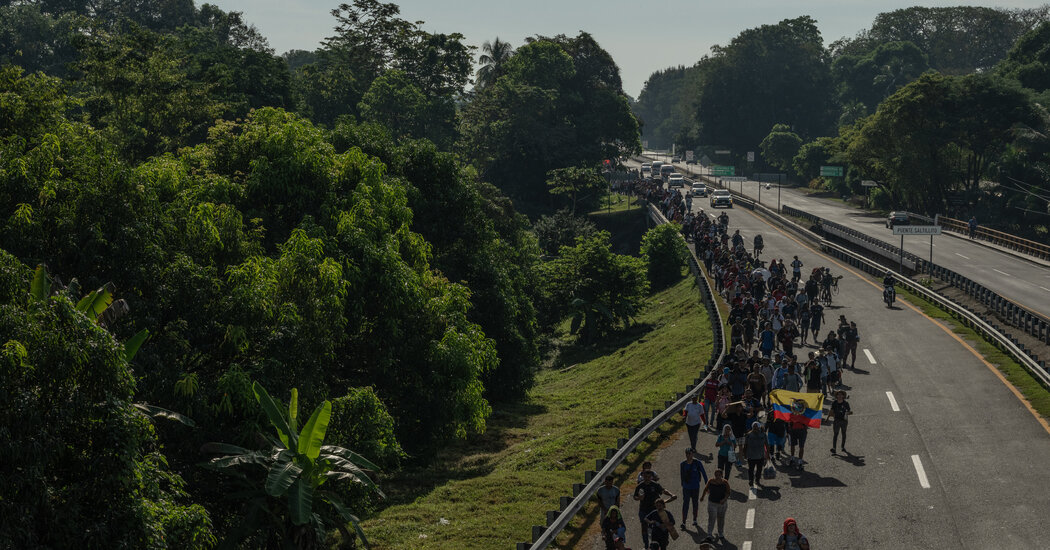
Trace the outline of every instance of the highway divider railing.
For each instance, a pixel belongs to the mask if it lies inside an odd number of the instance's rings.
[[[596,460],[596,471],[585,471],[583,483],[573,484],[572,495],[559,497],[559,510],[546,512],[546,526],[532,526],[532,543],[518,542],[515,550],[543,550],[555,542],[556,538],[591,499],[607,474],[611,475],[644,440],[672,417],[680,412],[695,394],[703,391],[704,385],[716,366],[721,363],[725,355],[725,340],[723,320],[715,302],[715,294],[700,267],[695,254],[690,251],[689,266],[700,290],[707,313],[711,320],[713,344],[711,357],[707,363],[705,376],[696,378],[682,393],[678,393],[676,401],[664,401],[662,409],[653,409],[651,418],[642,418],[639,425],[628,430],[628,438],[621,438],[618,442],[618,447],[606,449],[606,458]],[[667,220],[657,208],[648,204],[649,217],[657,224],[665,224]]]
[[[988,322],[970,309],[915,282],[905,276],[834,243],[826,240],[821,243],[821,247],[824,252],[878,277],[889,271],[894,275],[898,284],[938,305],[961,322],[995,343],[998,347],[1011,356],[1046,388],[1050,389],[1050,376],[1045,369],[1045,365],[1038,362],[1008,334],[1001,331],[999,327]]]
[[[1006,322],[1044,343],[1050,344],[1050,319],[1040,314],[1023,307],[980,284],[952,270],[930,262],[913,254],[904,252],[904,266],[918,273],[926,273],[962,290],[1006,320]],[[899,248],[876,238],[819,217],[785,205],[782,209],[785,215],[810,220],[818,224],[824,234],[837,237],[850,244],[876,253],[885,258],[889,265],[899,265],[900,252]],[[1004,333],[1012,344],[1025,352],[1026,356],[1042,369],[1045,369],[1045,361],[1034,355],[1008,333]],[[997,326],[986,320],[992,327]]]
[[[979,225],[975,233],[975,238],[987,241],[1006,248],[1044,260],[1050,260],[1050,246],[1045,244],[1023,238],[1004,232],[984,227]],[[940,215],[937,219],[937,223],[944,229],[965,235],[969,234],[968,222]]]

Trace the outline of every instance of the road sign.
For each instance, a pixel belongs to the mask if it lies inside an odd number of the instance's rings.
[[[942,230],[941,226],[898,225],[893,226],[893,235],[940,235]]]
[[[711,171],[711,176],[733,176],[735,173],[735,166],[712,166]]]
[[[755,154],[753,151],[749,151],[748,153],[747,151],[747,161],[750,162],[754,162],[755,158]]]
[[[731,153],[731,151],[729,150],[717,150],[716,149],[715,154],[723,155],[727,155]]]
[[[820,166],[820,176],[829,177],[839,177],[843,176],[843,167],[839,166]]]
[[[737,176],[731,176],[729,177],[724,177],[718,178],[722,181],[730,182],[734,182],[747,181],[747,177]]]
[[[863,187],[877,187],[878,183],[874,181],[870,180],[864,180],[860,182]]]
[[[694,159],[694,151],[692,150],[687,150],[686,153],[686,161],[691,163]]]

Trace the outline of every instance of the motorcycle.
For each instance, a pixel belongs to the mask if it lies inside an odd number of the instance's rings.
[[[895,288],[892,286],[885,286],[883,294],[883,299],[887,306],[888,307],[892,307],[895,300]]]

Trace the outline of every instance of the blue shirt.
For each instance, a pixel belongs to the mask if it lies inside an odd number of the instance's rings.
[[[680,465],[681,485],[684,489],[700,489],[701,477],[705,484],[708,480],[706,472],[700,460],[694,459],[691,463],[683,460]]]

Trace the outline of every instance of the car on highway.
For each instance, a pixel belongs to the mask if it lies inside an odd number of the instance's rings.
[[[686,162],[687,165],[691,164],[695,165],[696,164],[696,160],[694,159],[687,159]]]
[[[693,196],[702,197],[706,197],[708,194],[708,190],[706,185],[702,183],[694,183],[691,187],[691,192]]]
[[[909,225],[910,223],[907,211],[894,211],[889,214],[886,221],[886,227],[891,229],[895,226],[900,225]]]
[[[733,200],[729,191],[724,189],[715,189],[710,196],[710,206],[715,207],[724,206],[728,208],[733,208]]]
[[[679,156],[674,156],[672,159],[672,163],[680,163],[681,161],[681,157]]]
[[[668,177],[668,187],[681,187],[685,185],[685,180],[683,174],[676,172],[672,172]]]
[[[641,173],[643,177],[644,177],[651,173],[651,163],[643,163],[641,166]]]

